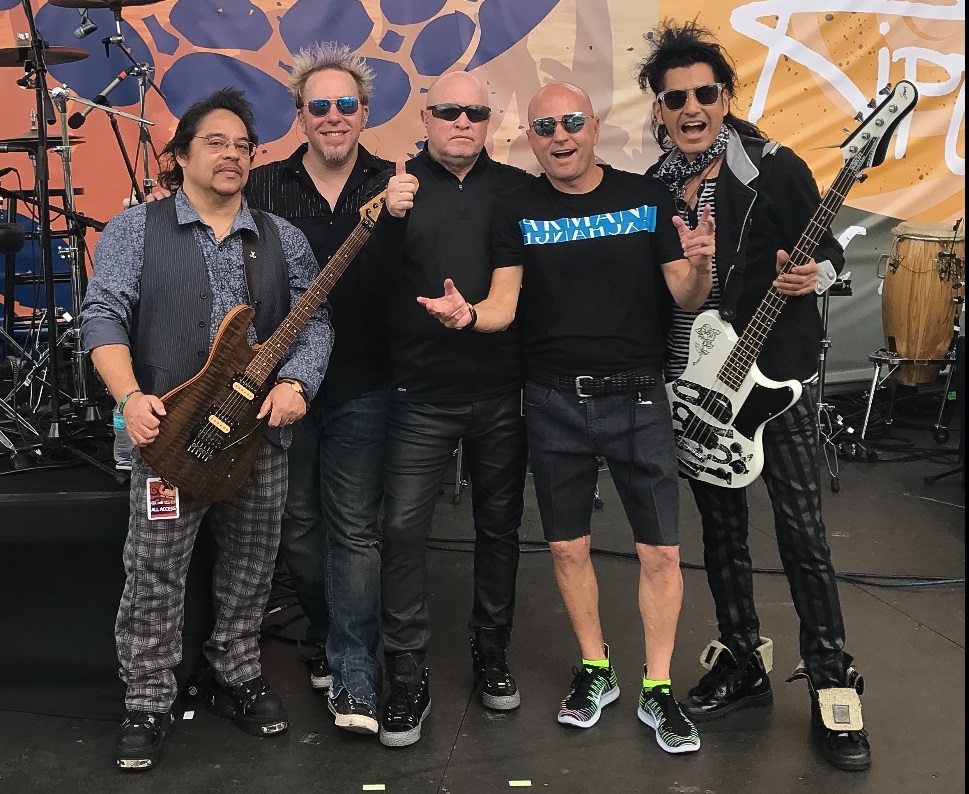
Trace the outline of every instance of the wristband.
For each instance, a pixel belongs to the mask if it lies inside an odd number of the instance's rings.
[[[118,409],[119,413],[123,414],[124,409],[129,399],[135,394],[143,394],[143,391],[139,388],[128,392],[118,403]]]
[[[471,318],[469,323],[464,326],[461,326],[458,330],[470,329],[474,327],[478,319],[476,309],[470,302],[467,306]]]

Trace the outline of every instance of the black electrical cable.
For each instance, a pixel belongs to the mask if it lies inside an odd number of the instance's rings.
[[[850,583],[881,587],[903,587],[957,585],[965,585],[965,577],[942,577],[900,574],[880,574],[860,572],[836,573],[836,578]],[[458,551],[464,553],[472,553],[473,549],[459,547],[474,544],[474,539],[440,538],[431,536],[428,543],[428,548],[443,551]],[[623,559],[638,560],[638,556],[633,552],[618,551],[591,547],[591,553],[600,556],[615,557]],[[521,552],[550,552],[548,545],[543,541],[520,541]],[[783,569],[753,567],[752,573],[771,575],[787,575]],[[703,571],[705,567],[699,564],[681,561],[680,568]],[[451,544],[445,546],[439,544]]]

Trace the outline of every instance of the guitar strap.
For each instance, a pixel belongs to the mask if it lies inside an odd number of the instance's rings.
[[[746,256],[750,227],[752,220],[752,213],[750,213],[741,232],[740,243],[734,262],[727,276],[721,295],[721,300],[718,308],[721,317],[725,322],[732,323],[736,316],[737,307],[743,284],[743,278],[747,263]],[[753,138],[744,138],[744,148],[749,159],[759,176],[761,160],[764,154],[772,154],[778,149],[778,144]],[[757,181],[756,177],[748,186],[755,188]]]

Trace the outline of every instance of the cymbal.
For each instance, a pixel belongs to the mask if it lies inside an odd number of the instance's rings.
[[[48,5],[67,8],[104,9],[120,10],[125,7],[149,5],[162,1],[160,0],[48,0]]]
[[[0,139],[0,145],[4,145],[12,147],[36,148],[40,137],[36,131],[30,131],[23,135],[16,137]],[[63,138],[59,135],[48,134],[47,141],[47,148],[52,148],[63,145]],[[70,146],[86,142],[84,138],[80,136],[68,136]]]
[[[89,57],[89,52],[83,49],[48,45],[44,50],[44,56],[45,64],[49,66],[74,62]],[[22,67],[26,60],[33,60],[33,51],[30,45],[25,44],[15,47],[6,47],[0,48],[0,67],[8,67],[15,66]]]

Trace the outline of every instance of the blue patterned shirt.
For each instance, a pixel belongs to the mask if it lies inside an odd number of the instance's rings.
[[[95,247],[95,268],[81,308],[82,338],[86,350],[109,344],[130,345],[129,334],[134,310],[138,303],[144,252],[146,205],[137,205],[116,216],[106,226]],[[176,216],[180,225],[193,224],[193,232],[206,263],[213,298],[210,328],[210,345],[227,313],[235,306],[249,302],[243,266],[243,245],[240,230],[247,229],[259,234],[254,218],[244,201],[228,235],[221,243],[216,241],[214,231],[204,223],[184,193],[180,189],[175,195]],[[300,330],[284,360],[278,377],[297,379],[304,385],[307,398],[312,400],[323,378],[333,343],[333,333],[328,309],[324,304]],[[282,249],[289,268],[291,306],[296,303],[319,272],[319,265],[304,234],[282,218],[266,213],[278,230]],[[255,331],[250,325],[249,343],[256,343]]]

